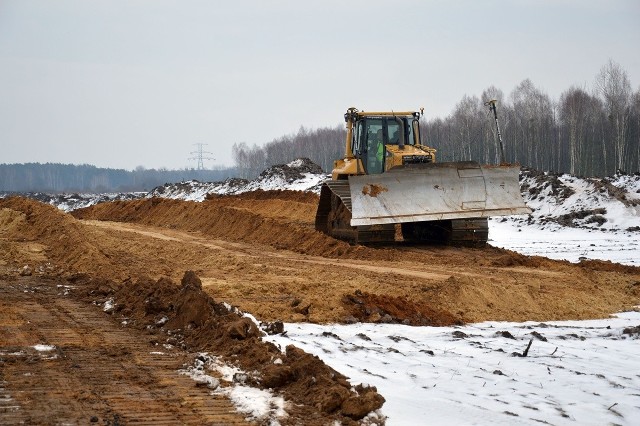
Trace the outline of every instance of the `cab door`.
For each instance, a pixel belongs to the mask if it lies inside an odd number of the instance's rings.
[[[383,172],[384,166],[386,131],[384,119],[380,118],[368,118],[358,121],[356,131],[356,140],[354,145],[356,154],[361,160],[367,174],[379,174]]]

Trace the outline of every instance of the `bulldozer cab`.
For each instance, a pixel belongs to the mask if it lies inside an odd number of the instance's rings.
[[[413,126],[406,117],[366,117],[356,121],[352,144],[352,151],[362,162],[365,168],[366,174],[381,174],[385,169],[385,159],[387,155],[386,145],[397,145],[401,146],[415,144]]]

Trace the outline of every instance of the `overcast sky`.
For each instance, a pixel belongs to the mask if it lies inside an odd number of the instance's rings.
[[[231,146],[237,142],[261,145],[279,136],[296,132],[301,125],[312,128],[339,125],[348,106],[369,110],[416,110],[424,106],[427,117],[448,116],[464,94],[478,96],[492,84],[508,94],[526,77],[555,100],[573,84],[590,88],[599,69],[612,58],[627,72],[635,91],[640,83],[640,0],[440,1],[414,0],[288,1],[242,0],[219,1],[167,0],[0,0],[0,163],[48,162],[82,164],[126,169],[195,167],[197,163],[189,158],[200,142],[216,161],[205,161],[206,167],[232,165]]]

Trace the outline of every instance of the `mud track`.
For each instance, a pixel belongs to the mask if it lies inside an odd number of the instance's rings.
[[[18,280],[0,281],[0,410],[0,423],[5,424],[192,424],[246,424],[245,419],[225,397],[209,395],[207,388],[196,387],[190,378],[177,372],[184,363],[190,362],[190,354],[176,348],[154,347],[151,337],[146,333],[116,326],[100,309],[64,295],[70,289],[69,283],[38,278],[22,278]],[[37,345],[44,345],[45,350],[36,350]]]

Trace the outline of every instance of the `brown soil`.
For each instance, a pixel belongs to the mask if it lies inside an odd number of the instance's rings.
[[[428,303],[411,301],[404,297],[397,297],[385,295],[377,295],[368,293],[364,293],[358,290],[352,295],[345,295],[343,301],[357,321],[362,322],[401,323],[405,325],[420,326],[443,326],[457,324],[462,326],[462,321],[450,313],[446,311],[435,309]]]
[[[348,245],[315,231],[313,226],[317,197],[312,194],[288,191],[257,192],[237,196],[215,197],[201,203],[159,199],[105,203],[75,212],[72,217],[46,205],[20,198],[0,200],[0,241],[4,263],[14,271],[28,263],[37,271],[54,271],[58,274],[84,272],[118,281],[141,276],[166,277],[179,282],[185,270],[195,270],[202,281],[204,289],[215,298],[233,304],[265,321],[345,322],[355,315],[343,296],[354,294],[357,290],[389,299],[390,306],[397,302],[390,297],[401,297],[413,303],[449,313],[457,320],[472,322],[487,320],[551,320],[596,318],[630,308],[639,302],[633,283],[640,280],[640,268],[593,260],[577,264],[527,256],[491,247],[484,249],[437,247],[397,246],[378,248]],[[309,305],[309,309],[303,313],[300,308]]]
[[[0,279],[0,425],[31,424],[35,425],[72,424],[82,425],[171,424],[216,424],[239,425],[247,423],[230,402],[221,396],[210,396],[210,389],[195,386],[192,379],[179,373],[184,364],[193,362],[193,355],[179,348],[157,346],[153,334],[121,326],[96,306],[79,301],[67,292],[73,284],[59,279],[52,280],[39,277],[22,277],[8,280]],[[48,345],[51,350],[37,351],[35,345]]]
[[[209,324],[218,324],[222,319],[181,316],[179,301],[184,288],[171,283],[181,281],[186,270],[194,270],[203,285],[195,303],[217,312],[217,302],[226,302],[256,316],[260,321],[307,321],[323,323],[365,321],[440,325],[488,320],[535,321],[599,318],[640,304],[640,268],[593,261],[574,264],[527,256],[491,247],[485,249],[407,246],[374,247],[352,246],[315,231],[313,227],[317,196],[290,191],[258,192],[236,196],[213,197],[201,203],[159,199],[106,203],[75,212],[72,216],[47,205],[20,198],[0,199],[0,279],[15,280],[20,273],[67,279],[83,272],[93,278],[82,285],[91,286],[102,281],[106,295],[112,295],[121,309],[111,316],[129,315],[145,327],[161,313],[171,320],[154,332],[194,329],[189,333],[180,333],[186,350],[206,350],[224,357],[233,355],[222,335],[207,335]],[[260,372],[260,376],[292,401],[300,395],[311,394],[295,372],[310,368],[296,364],[302,355],[296,348],[287,349],[282,369],[261,364],[274,355],[272,347],[251,345],[252,349],[237,361]],[[339,383],[328,382],[326,389],[341,385],[328,393],[334,396],[332,404],[303,399],[300,409],[308,419],[332,415],[348,421],[353,410],[343,397],[349,400],[339,374],[333,373]],[[152,308],[142,302],[142,295],[153,288],[160,292]],[[363,391],[358,404],[379,400]],[[248,325],[236,324],[237,333],[249,332]],[[240,346],[256,337],[231,341]],[[0,317],[7,322],[4,308]]]
[[[350,419],[359,420],[371,411],[380,408],[384,400],[376,391],[375,387],[352,390],[347,378],[324,364],[320,359],[292,346],[287,347],[285,353],[271,343],[263,343],[259,337],[263,334],[252,321],[230,310],[203,291],[201,282],[194,272],[187,270],[179,286],[166,278],[161,278],[157,281],[147,278],[121,283],[99,279],[92,279],[82,274],[69,279],[74,285],[83,289],[78,292],[87,302],[102,305],[109,299],[114,303],[113,314],[118,321],[127,320],[127,326],[146,331],[162,344],[168,343],[193,352],[210,352],[247,372],[242,381],[247,384],[276,391],[291,403],[287,410],[291,416],[286,422],[292,422],[292,415],[308,424],[317,419],[323,424],[332,419],[348,425]]]

